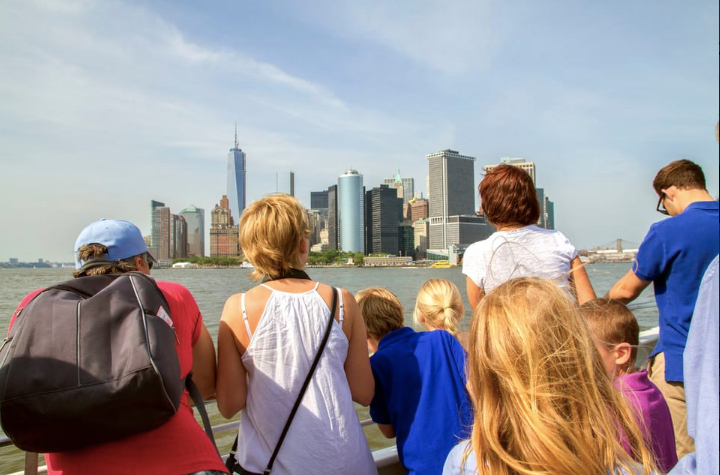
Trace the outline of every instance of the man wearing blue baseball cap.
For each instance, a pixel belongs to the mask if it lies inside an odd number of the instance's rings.
[[[167,422],[153,429],[110,442],[102,443],[78,450],[44,454],[49,474],[78,475],[90,473],[116,474],[137,473],[151,473],[220,475],[228,473],[213,444],[196,421],[189,403],[189,396],[186,389],[181,398],[181,407]],[[137,271],[149,275],[155,259],[150,253],[139,229],[132,223],[122,220],[101,219],[86,226],[77,238],[74,249],[76,268],[74,278]],[[176,349],[180,365],[180,376],[184,379],[192,370],[192,378],[205,400],[215,395],[216,361],[214,343],[203,322],[201,313],[194,298],[187,288],[177,283],[157,281],[157,285],[167,301],[170,309],[166,322],[172,326],[176,335]],[[43,289],[39,289],[26,296],[18,307],[10,322],[11,328],[19,312]]]
[[[77,238],[74,249],[76,270],[74,277],[110,272],[101,272],[87,273],[90,269],[110,266],[125,271],[135,270],[142,271],[148,274],[150,270],[157,261],[150,253],[139,229],[133,224],[124,220],[112,220],[102,219],[88,225]],[[141,268],[136,268],[135,257],[141,258],[142,262]],[[100,254],[104,249],[105,253]]]

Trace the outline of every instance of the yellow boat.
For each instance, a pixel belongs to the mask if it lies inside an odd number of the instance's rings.
[[[432,264],[431,267],[436,268],[449,268],[454,267],[452,266],[454,265],[447,261],[439,261]]]

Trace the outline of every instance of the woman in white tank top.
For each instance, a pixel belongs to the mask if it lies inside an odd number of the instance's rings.
[[[265,469],[320,346],[330,318],[334,318],[327,342],[273,466],[272,474],[377,474],[376,468],[352,402],[367,406],[374,395],[374,381],[369,363],[365,327],[355,299],[348,291],[312,281],[303,270],[309,249],[306,212],[298,200],[288,195],[275,194],[254,202],[243,212],[240,222],[240,243],[245,256],[255,267],[251,276],[265,281],[245,293],[233,295],[227,300],[222,314],[218,336],[217,405],[222,415],[229,419],[242,410],[238,437],[237,462],[247,471],[261,473]],[[334,292],[338,292],[337,311],[330,316]]]

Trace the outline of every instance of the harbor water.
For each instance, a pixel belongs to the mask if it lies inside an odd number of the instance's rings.
[[[417,292],[422,284],[430,278],[445,278],[455,283],[460,290],[466,304],[465,278],[460,267],[446,268],[406,267],[355,267],[349,268],[329,267],[308,269],[308,273],[313,280],[347,289],[353,293],[371,286],[381,286],[387,288],[397,295],[405,309],[405,324],[420,330],[414,323],[412,315]],[[219,320],[225,300],[234,293],[245,291],[257,284],[248,278],[251,269],[237,268],[210,269],[159,269],[151,272],[156,279],[174,281],[185,285],[195,296],[210,334],[216,339]],[[72,278],[72,268],[10,269],[0,269],[0,330],[5,333],[14,309],[23,297],[32,290],[50,285]],[[630,269],[630,263],[598,263],[585,267],[598,297],[604,295],[615,282]],[[657,326],[657,315],[651,285],[636,301],[637,307],[634,311],[642,330]],[[24,455],[13,447],[0,448],[0,475],[22,470]],[[374,425],[364,428],[372,450],[395,444],[393,439],[388,441]],[[235,435],[229,432],[218,437],[218,446],[223,454],[227,453]],[[226,422],[217,412],[214,404],[209,404],[208,409],[213,424]],[[367,409],[356,405],[361,420],[369,418]],[[468,308],[461,326],[468,328],[470,319],[470,312]]]

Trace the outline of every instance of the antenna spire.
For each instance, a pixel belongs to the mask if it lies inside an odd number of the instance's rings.
[[[235,123],[235,147],[236,149],[239,148],[239,145],[237,137],[237,120]]]

